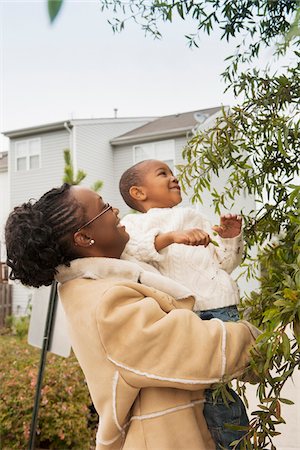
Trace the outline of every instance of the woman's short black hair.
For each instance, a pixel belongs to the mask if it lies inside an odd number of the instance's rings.
[[[50,285],[54,279],[56,272],[56,267],[61,264],[69,265],[71,260],[77,257],[73,252],[70,238],[85,218],[85,212],[83,206],[72,196],[70,191],[71,185],[65,183],[61,187],[52,189],[46,193],[37,201],[30,201],[14,208],[7,220],[5,228],[5,236],[7,255],[7,265],[11,268],[10,279],[15,280],[20,280],[23,285],[37,287]]]

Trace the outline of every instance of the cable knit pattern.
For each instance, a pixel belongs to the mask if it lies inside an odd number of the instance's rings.
[[[154,246],[155,237],[159,234],[171,231],[185,230],[192,228],[200,228],[213,236],[212,224],[197,211],[191,208],[181,207],[177,208],[154,208],[143,214],[130,214],[121,219],[131,237],[127,245],[124,254],[152,265],[163,274],[183,284],[194,293],[196,300],[193,310],[202,310],[213,309],[233,305],[239,303],[239,292],[236,284],[230,275],[233,270],[241,263],[243,250],[243,241],[242,234],[234,238],[223,239],[218,236],[212,238],[218,242],[219,248],[211,244],[207,247],[201,246],[189,246],[181,244],[172,244],[158,253]]]

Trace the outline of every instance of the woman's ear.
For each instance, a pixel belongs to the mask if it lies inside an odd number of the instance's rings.
[[[129,193],[132,198],[137,201],[144,201],[148,198],[147,197],[145,190],[140,186],[133,186],[129,189]]]
[[[94,244],[94,240],[90,238],[92,237],[86,235],[86,234],[81,231],[77,231],[79,232],[74,233],[73,237],[74,241],[74,245],[80,247],[84,247],[84,248],[88,247],[92,245],[91,242],[93,241]]]

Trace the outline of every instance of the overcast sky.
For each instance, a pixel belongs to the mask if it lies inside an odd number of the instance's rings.
[[[114,35],[96,0],[87,1],[66,0],[56,22],[50,26],[45,0],[26,1],[0,0],[1,65],[0,104],[0,131],[4,131],[73,118],[112,117],[114,108],[118,108],[118,117],[133,116],[163,115],[235,103],[231,93],[224,94],[224,85],[220,76],[225,67],[224,59],[233,49],[216,34],[210,37],[202,36],[199,49],[189,49],[184,35],[192,31],[191,22],[179,20],[163,27],[163,40],[155,40],[150,36],[145,37],[140,28],[132,23],[122,34]],[[2,150],[7,148],[7,140],[1,139],[0,143]]]

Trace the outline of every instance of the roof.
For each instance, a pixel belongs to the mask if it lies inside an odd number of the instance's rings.
[[[184,135],[195,127],[200,125],[202,123],[209,117],[220,111],[221,107],[211,108],[176,114],[161,117],[131,131],[121,135],[111,140],[111,144],[115,146],[119,145],[143,142],[150,141],[154,139],[164,139]]]
[[[160,139],[166,139],[180,136],[184,136],[195,128],[198,128],[204,121],[213,116],[222,108],[220,107],[213,107],[194,111],[170,115],[157,118],[152,116],[148,117],[127,117],[88,119],[75,119],[51,123],[25,128],[8,131],[3,133],[6,137],[13,138],[27,137],[28,136],[67,129],[77,125],[85,125],[134,122],[147,122],[146,124],[136,128],[131,131],[116,137],[111,140],[111,144],[115,146],[119,145],[144,142]]]
[[[66,128],[66,126],[70,127],[72,126],[70,122],[71,121],[64,121],[62,122],[58,122],[47,124],[40,125],[32,127],[25,128],[19,129],[3,132],[3,134],[7,137],[11,138],[27,136],[51,131],[55,131],[62,130]]]
[[[25,128],[7,131],[3,133],[6,137],[12,138],[16,138],[49,132],[54,131],[65,130],[63,129],[71,128],[76,125],[89,125],[94,124],[117,123],[121,123],[135,121],[150,121],[156,119],[156,117],[150,117],[143,117],[109,118],[87,119],[75,119],[57,122],[39,125],[32,127]]]
[[[0,172],[4,172],[7,171],[8,167],[8,152],[0,152]]]

